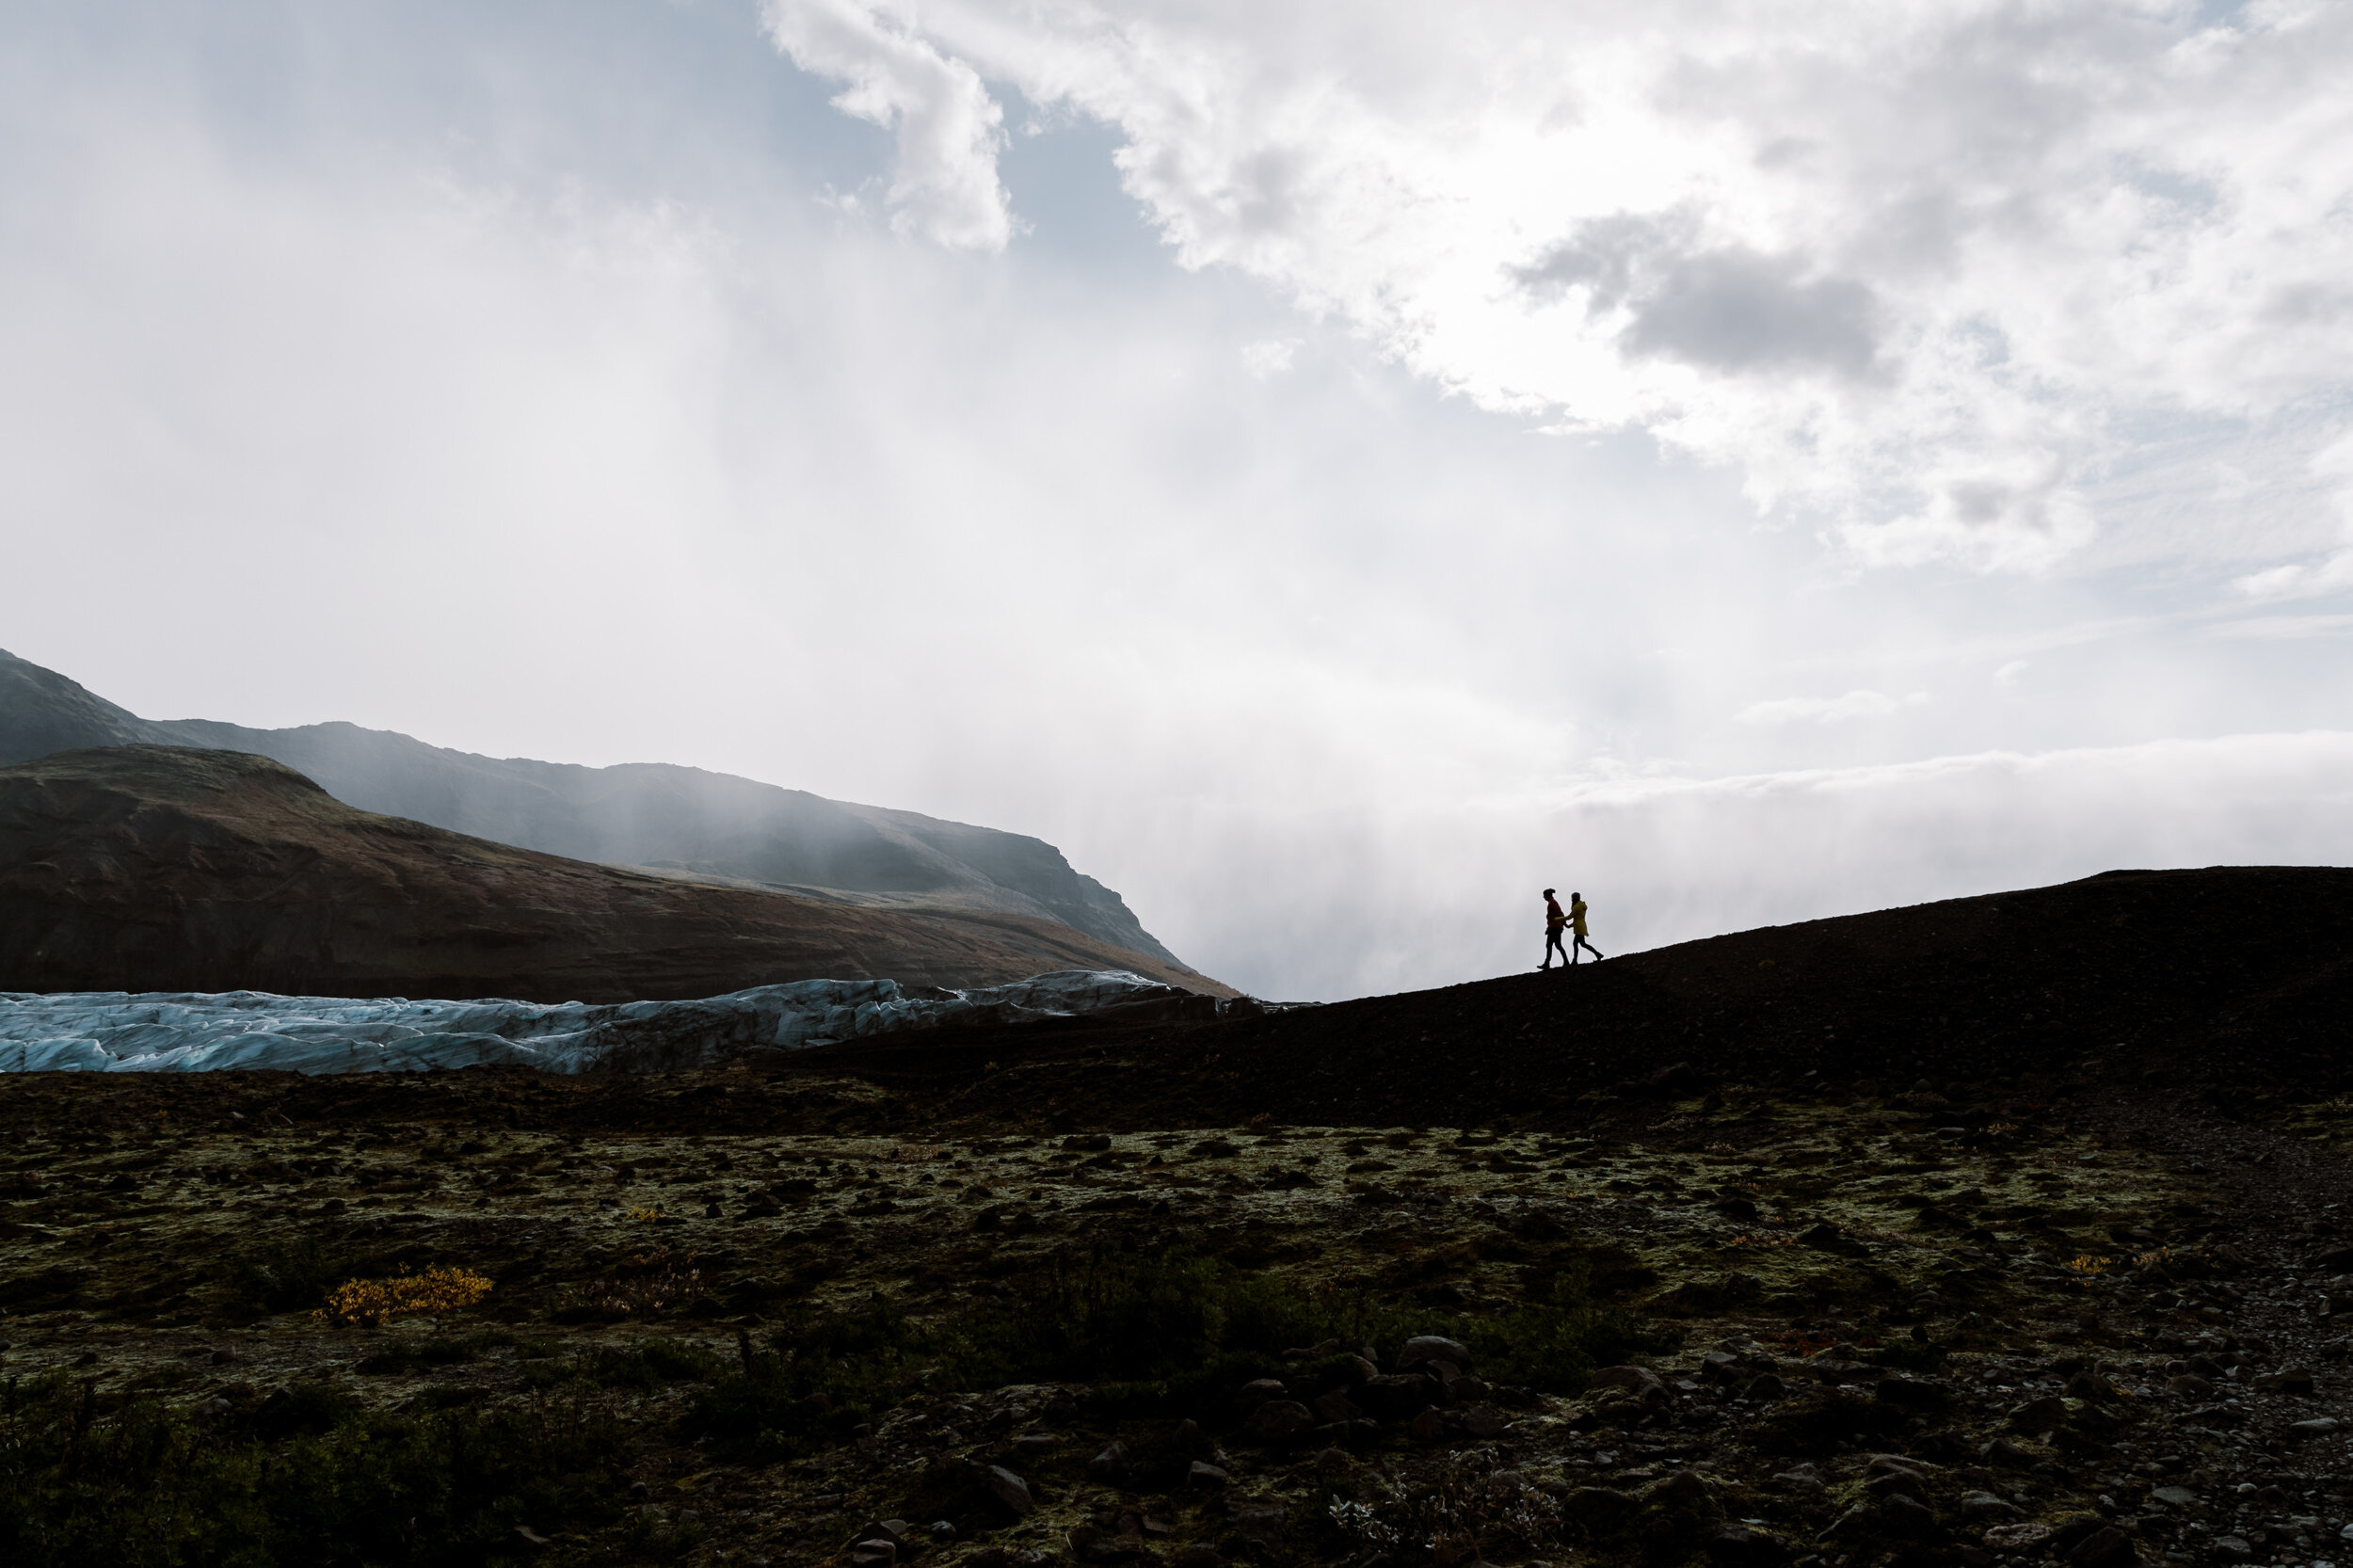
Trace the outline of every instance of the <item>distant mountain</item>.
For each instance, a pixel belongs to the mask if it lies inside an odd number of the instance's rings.
[[[695,999],[791,981],[882,979],[954,988],[1002,984],[1048,971],[1127,969],[1196,992],[1232,993],[1160,958],[1126,951],[1045,918],[984,909],[858,907],[776,891],[688,882],[555,856],[355,809],[284,765],[252,754],[137,744],[61,752],[0,769],[0,990],[264,991],[314,996],[503,997],[548,1002]]]
[[[596,768],[481,756],[431,745],[403,734],[334,723],[265,730],[204,720],[153,721],[109,703],[68,678],[0,650],[0,766],[72,748],[143,744],[232,750],[272,758],[297,771],[349,806],[552,855],[694,878],[748,884],[861,906],[989,910],[1051,920],[1122,949],[1179,965],[1110,888],[1076,872],[1055,847],[1037,839],[897,810],[846,803],[727,775],[661,763]]]

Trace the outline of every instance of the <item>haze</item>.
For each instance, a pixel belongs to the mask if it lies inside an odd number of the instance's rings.
[[[1044,837],[1192,965],[1261,996],[1334,999],[1534,967],[1546,885],[1584,891],[1603,951],[2137,866],[2345,862],[2353,840],[2353,8],[2317,4],[1253,5],[867,0],[26,4],[0,11],[0,644],[150,716],[284,726],[340,717],[500,757],[678,762]]]

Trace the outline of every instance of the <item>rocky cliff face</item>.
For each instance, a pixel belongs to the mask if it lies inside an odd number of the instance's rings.
[[[987,910],[1052,920],[1119,948],[1176,964],[1176,957],[1143,927],[1117,892],[1075,871],[1056,847],[1034,838],[824,797],[694,768],[650,763],[595,768],[474,755],[430,745],[406,735],[335,722],[270,731],[203,720],[152,721],[105,701],[63,676],[0,651],[0,764],[24,761],[67,748],[149,744],[232,750],[272,758],[300,772],[344,804],[546,854],[696,877],[806,890],[851,904]]]
[[[61,753],[0,770],[0,990],[224,991],[245,988],[322,996],[507,997],[550,1002],[692,999],[790,981],[882,979],[949,987],[998,984],[1050,970],[1124,968],[1195,990],[1225,990],[1162,959],[1128,951],[1040,917],[973,908],[875,909],[761,889],[698,884],[557,857],[352,808],[284,765],[248,754],[137,744]]]

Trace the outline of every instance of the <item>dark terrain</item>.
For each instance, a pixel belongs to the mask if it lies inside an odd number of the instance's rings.
[[[841,802],[728,775],[662,763],[596,768],[483,756],[428,744],[406,735],[338,722],[268,730],[208,720],[145,720],[58,674],[0,650],[0,766],[67,750],[141,744],[225,750],[269,757],[306,776],[346,805],[552,855],[718,881],[782,888],[838,904],[1010,913],[1065,924],[1108,945],[1178,964],[1112,889],[1074,870],[1055,847],[1035,838],[904,811]]]
[[[814,1050],[762,1070],[551,1080],[507,1069],[327,1079],[246,1074],[0,1079],[0,1325],[9,1393],[0,1466],[0,1555],[12,1562],[642,1562],[1014,1568],[1291,1564],[2081,1568],[2337,1561],[2353,1512],[2353,1368],[2338,1312],[2353,1315],[2353,1103],[2344,1094],[2348,873],[2320,869],[2150,872],[1727,936],[1578,968],[1235,1021],[1080,1019]],[[328,1310],[346,1280],[397,1283],[432,1268],[467,1271],[483,1289],[370,1321]]]
[[[691,883],[518,849],[346,807],[292,770],[260,756],[175,747],[120,746],[58,754],[0,770],[0,990],[270,991],[295,995],[517,998],[549,1002],[694,999],[792,980],[879,978],[952,987],[1000,984],[1059,968],[1133,969],[1200,992],[1226,989],[1161,959],[1119,949],[1051,920],[983,909],[861,908],[765,889]]]

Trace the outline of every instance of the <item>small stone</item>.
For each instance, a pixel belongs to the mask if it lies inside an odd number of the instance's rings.
[[[2299,1438],[2318,1437],[2338,1432],[2345,1424],[2335,1417],[2323,1416],[2297,1421],[2290,1424],[2287,1430],[2289,1433]]]
[[[1048,1434],[1023,1434],[1015,1440],[1013,1447],[1018,1455],[1026,1459],[1041,1459],[1050,1455],[1059,1445],[1059,1440]]]
[[[2155,1487],[2151,1494],[2152,1500],[2171,1508],[2185,1509],[2195,1506],[2198,1500],[2195,1493],[2188,1487],[2176,1485]]]
[[[2009,1413],[2009,1423],[2019,1430],[2031,1432],[2050,1430],[2063,1425],[2069,1416],[2065,1401],[2057,1396],[2044,1396],[2020,1403]]]
[[[1025,1516],[1034,1509],[1035,1501],[1026,1481],[1019,1476],[1002,1466],[991,1465],[984,1468],[982,1477],[984,1485],[998,1500],[1017,1515]]]
[[[1593,1388],[1616,1387],[1628,1389],[1637,1393],[1662,1386],[1659,1377],[1648,1368],[1632,1366],[1618,1366],[1599,1369],[1591,1375],[1590,1386]]]
[[[1775,1481],[1808,1491],[1820,1491],[1826,1489],[1826,1482],[1812,1464],[1801,1464],[1783,1472],[1776,1473],[1770,1479]]]
[[[2066,1554],[2066,1560],[2079,1568],[2123,1568],[2140,1554],[2132,1545],[2132,1538],[2114,1526],[2103,1526],[2075,1543],[2075,1549]]]
[[[1492,1438],[1503,1432],[1508,1423],[1502,1416],[1490,1406],[1477,1405],[1465,1410],[1462,1417],[1464,1428],[1472,1437],[1482,1440]]]
[[[1785,1383],[1777,1374],[1766,1373],[1751,1381],[1743,1391],[1744,1397],[1753,1402],[1777,1401],[1786,1397],[1787,1391]]]
[[[1099,1478],[1115,1478],[1124,1472],[1128,1457],[1128,1451],[1122,1443],[1114,1441],[1092,1459],[1088,1466],[1090,1473]]]
[[[536,1550],[549,1544],[548,1539],[536,1532],[527,1524],[517,1523],[511,1529],[510,1538],[514,1543],[527,1550]]]
[[[1960,1497],[1958,1507],[1964,1518],[1980,1521],[2021,1517],[2021,1512],[2015,1505],[1994,1494],[1980,1490],[1966,1492]]]
[[[1443,1433],[1443,1420],[1435,1406],[1423,1409],[1409,1424],[1409,1430],[1415,1438],[1424,1441],[1433,1441]]]
[[[1455,1339],[1435,1336],[1422,1336],[1408,1339],[1401,1352],[1398,1364],[1401,1369],[1426,1362],[1449,1362],[1461,1372],[1469,1370],[1472,1365],[1471,1352]]]
[[[1684,1511],[1704,1510],[1714,1501],[1714,1494],[1705,1481],[1694,1472],[1685,1468],[1653,1483],[1645,1489],[1644,1496],[1651,1502]]]
[[[1878,1513],[1880,1526],[1888,1533],[1913,1539],[1923,1539],[1934,1533],[1935,1522],[1932,1512],[1917,1499],[1905,1493],[1898,1492],[1885,1496],[1879,1504]]]
[[[1188,1484],[1195,1488],[1221,1487],[1226,1484],[1230,1479],[1228,1472],[1222,1468],[1203,1461],[1196,1460],[1191,1464],[1188,1473]]]
[[[1995,1526],[1986,1530],[1982,1539],[1985,1546],[1994,1551],[2024,1555],[2032,1553],[2050,1541],[2056,1532],[2051,1526],[2035,1523],[2023,1523]]]
[[[2185,1373],[2171,1378],[2167,1386],[2170,1392],[2188,1398],[2201,1400],[2211,1398],[2216,1387],[2211,1381],[2195,1373]]]
[[[1239,1406],[1249,1408],[1283,1397],[1286,1392],[1285,1384],[1276,1379],[1262,1378],[1247,1383],[1237,1392],[1234,1402]]]
[[[2233,1534],[2215,1538],[2210,1544],[2211,1549],[2216,1555],[2231,1560],[2243,1561],[2252,1556],[2253,1548],[2245,1538]]]
[[[854,1568],[894,1568],[898,1554],[897,1544],[886,1539],[870,1539],[855,1544],[847,1559]]]
[[[929,1528],[928,1533],[935,1544],[946,1544],[956,1541],[958,1532],[953,1521],[943,1519],[933,1522]]]
[[[1287,1444],[1320,1423],[1312,1411],[1298,1401],[1287,1400],[1272,1400],[1257,1407],[1243,1427],[1250,1440],[1264,1444]]]

